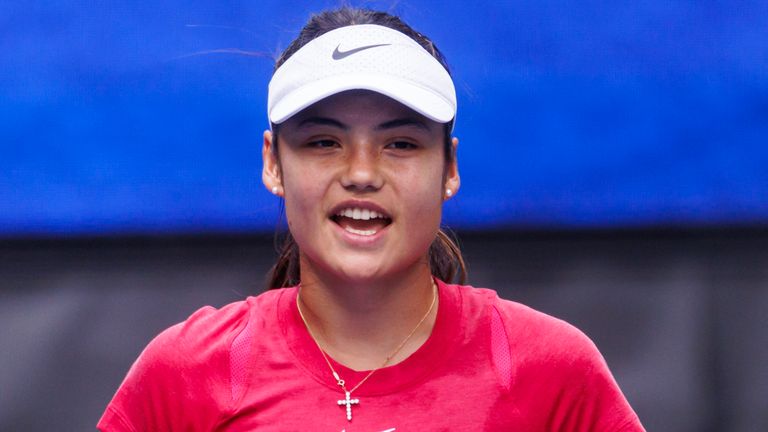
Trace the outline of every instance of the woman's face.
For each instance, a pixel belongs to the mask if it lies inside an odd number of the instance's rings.
[[[357,282],[394,276],[427,264],[427,252],[439,229],[442,205],[448,187],[455,193],[460,185],[456,162],[446,164],[444,145],[444,126],[428,119],[390,98],[369,91],[348,91],[327,98],[309,107],[279,126],[279,160],[273,155],[271,133],[265,132],[263,181],[269,190],[276,186],[283,194],[289,228],[299,247],[303,274],[313,273]]]

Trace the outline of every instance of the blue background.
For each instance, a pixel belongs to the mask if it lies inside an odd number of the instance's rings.
[[[459,97],[458,134],[462,190],[446,207],[446,224],[459,229],[516,228],[554,229],[762,225],[768,222],[768,19],[768,3],[761,1],[702,2],[682,1],[543,1],[495,2],[469,8],[466,2],[365,2],[370,7],[392,10],[435,41],[450,62]],[[97,234],[262,232],[273,230],[279,218],[279,202],[260,185],[260,135],[266,127],[266,89],[275,56],[292,40],[311,12],[338,5],[329,1],[137,2],[107,1],[0,2],[0,237]],[[217,52],[231,49],[249,51],[248,55]]]

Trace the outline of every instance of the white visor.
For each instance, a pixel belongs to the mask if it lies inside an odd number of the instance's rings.
[[[305,108],[325,98],[344,91],[358,89],[369,90],[388,96],[430,119],[444,124],[454,119],[457,106],[455,89],[449,73],[436,59],[414,40],[402,33],[384,26],[366,24],[343,27],[329,32],[309,42],[290,57],[275,72],[269,84],[268,103],[268,116],[271,123],[280,124]]]

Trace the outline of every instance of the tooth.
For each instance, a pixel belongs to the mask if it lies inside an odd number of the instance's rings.
[[[347,208],[338,211],[337,216],[341,216],[350,218],[358,220],[368,220],[378,218],[383,219],[387,217],[383,214],[372,210],[356,208]]]
[[[349,227],[347,227],[344,229],[351,233],[359,235],[368,236],[374,235],[377,232],[374,230],[359,230]]]

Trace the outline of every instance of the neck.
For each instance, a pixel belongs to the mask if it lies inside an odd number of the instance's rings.
[[[428,266],[422,265],[394,277],[351,280],[332,278],[314,271],[305,271],[312,266],[303,266],[299,305],[311,334],[326,353],[340,363],[355,370],[371,370],[381,367],[383,362],[402,344],[402,348],[388,361],[387,366],[395,364],[405,359],[422,345],[430,335],[437,313],[437,300]]]

